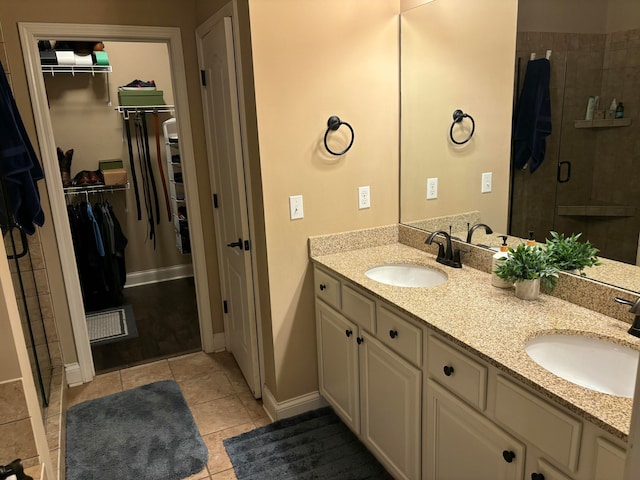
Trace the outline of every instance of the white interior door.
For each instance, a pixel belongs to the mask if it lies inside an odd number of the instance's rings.
[[[214,217],[217,234],[220,275],[224,305],[226,348],[232,352],[248,384],[257,398],[261,397],[258,347],[251,259],[245,175],[242,153],[232,23],[231,17],[225,16],[216,21],[201,38],[200,53],[201,68],[204,72],[203,99],[205,106],[205,120],[214,208]]]

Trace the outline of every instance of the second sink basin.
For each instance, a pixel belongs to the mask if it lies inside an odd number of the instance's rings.
[[[407,264],[387,264],[374,267],[366,271],[365,274],[368,278],[384,284],[402,287],[430,287],[439,285],[444,283],[448,280],[448,275],[442,271],[419,265]]]
[[[534,338],[528,342],[525,348],[526,352],[535,362],[556,375],[578,385],[600,392],[623,397],[632,398],[634,394],[639,352],[632,349],[607,340],[578,335],[550,334]]]

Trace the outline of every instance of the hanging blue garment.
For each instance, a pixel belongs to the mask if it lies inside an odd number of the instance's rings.
[[[96,246],[97,251],[99,256],[104,257],[105,255],[105,250],[103,241],[101,231],[94,214],[91,204],[87,202],[86,204],[87,216],[92,226],[94,239]]]
[[[44,177],[40,164],[25,129],[18,110],[4,70],[0,63],[0,173],[5,189],[4,194],[8,203],[7,211],[0,209],[0,217],[7,223],[18,223],[26,233],[31,234],[35,233],[35,225],[42,226],[44,222],[44,214],[41,207],[40,198],[36,182]]]
[[[514,166],[518,169],[525,169],[528,164],[532,174],[541,165],[544,160],[546,149],[546,137],[552,133],[550,95],[549,87],[550,81],[550,62],[545,58],[528,61],[523,87],[515,108],[513,133],[514,147]]]

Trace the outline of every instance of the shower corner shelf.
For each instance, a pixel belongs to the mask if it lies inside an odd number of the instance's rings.
[[[588,120],[574,120],[574,128],[604,128],[625,127],[629,126],[633,123],[630,118],[623,118],[621,119],[610,119]]]

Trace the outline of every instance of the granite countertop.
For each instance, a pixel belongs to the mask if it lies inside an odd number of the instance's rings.
[[[433,255],[399,243],[390,244],[311,257],[313,262],[334,272],[339,276],[359,286],[371,294],[394,305],[412,317],[453,341],[460,346],[533,388],[543,395],[623,440],[628,440],[633,400],[592,391],[555,376],[534,362],[525,351],[525,344],[530,338],[548,333],[560,333],[577,334],[603,338],[640,350],[640,340],[627,334],[629,324],[548,295],[541,295],[537,301],[526,301],[516,298],[512,289],[501,289],[491,286],[489,274],[469,267],[454,269],[436,263]],[[370,279],[363,274],[368,268],[385,263],[407,263],[423,265],[447,272],[448,282],[438,286],[423,288],[408,288],[385,285]]]

